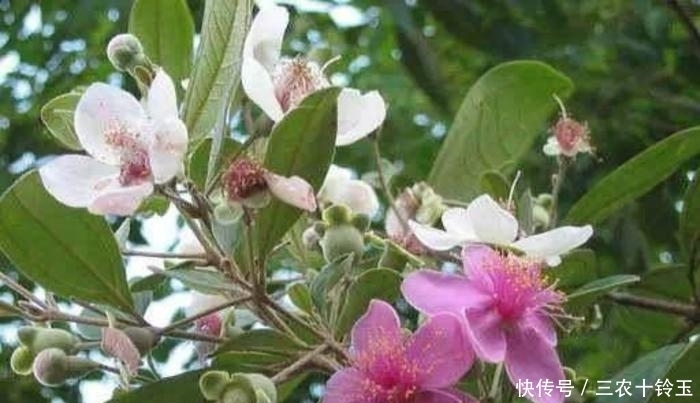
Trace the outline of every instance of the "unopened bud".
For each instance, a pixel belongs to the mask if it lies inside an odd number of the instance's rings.
[[[18,329],[17,336],[21,343],[29,348],[35,355],[48,348],[57,348],[69,353],[73,350],[80,340],[70,332],[61,329],[32,327],[22,327]]]
[[[222,371],[208,371],[200,377],[199,382],[200,391],[206,400],[219,400],[231,378],[228,372]]]
[[[257,403],[257,397],[251,381],[246,377],[241,374],[233,374],[229,382],[224,389],[220,397],[219,403]]]
[[[370,218],[368,215],[362,214],[355,214],[352,218],[351,222],[353,226],[363,233],[365,232],[369,229],[370,225]]]
[[[132,71],[138,66],[144,66],[149,64],[142,45],[138,38],[131,34],[119,34],[111,39],[107,47],[107,56],[110,61],[117,70],[124,71]]]
[[[34,354],[25,346],[18,346],[13,352],[11,356],[10,364],[12,369],[16,374],[23,375],[28,375],[32,373],[32,366],[34,358]]]
[[[347,206],[343,205],[333,205],[323,211],[322,216],[324,222],[331,226],[351,223],[352,219],[352,212]]]
[[[277,391],[275,386],[271,379],[261,374],[253,373],[243,375],[248,378],[256,393],[257,403],[276,403],[277,399]]]
[[[39,353],[36,357],[33,364],[33,372],[35,377],[42,385],[49,386],[58,386],[68,379],[82,376],[95,369],[99,368],[99,364],[84,358],[69,356],[63,351],[57,348],[48,348]]]
[[[324,257],[328,263],[330,263],[345,255],[350,253],[354,254],[354,261],[358,263],[364,252],[364,235],[354,226],[347,224],[329,226],[320,242]]]
[[[146,354],[160,341],[160,337],[151,329],[139,327],[128,327],[123,329],[123,331],[129,338],[142,356]]]
[[[441,196],[434,192],[434,190],[428,185],[424,183],[418,183],[412,187],[412,191],[419,202],[419,205],[415,213],[415,220],[423,224],[431,225],[438,221],[442,214],[446,209],[446,207]]]

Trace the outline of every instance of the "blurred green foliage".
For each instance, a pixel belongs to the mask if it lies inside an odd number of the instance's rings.
[[[307,1],[297,10],[285,45],[287,54],[312,52],[321,62],[342,55],[328,70],[338,83],[349,83],[364,90],[380,89],[391,108],[380,140],[385,158],[406,165],[395,186],[403,186],[426,177],[455,112],[471,84],[488,69],[501,62],[516,59],[542,59],[571,78],[576,88],[566,107],[574,117],[589,123],[596,152],[595,158],[580,157],[563,188],[561,212],[565,212],[593,184],[624,161],[672,133],[697,124],[700,107],[700,46],[677,12],[664,2],[649,0],[431,0],[336,1]],[[103,52],[110,37],[127,29],[130,0],[0,0],[0,167],[0,191],[44,156],[64,152],[40,124],[39,109],[51,98],[96,81],[108,81],[133,90],[133,83],[112,68]],[[697,158],[655,189],[596,227],[596,238],[589,246],[598,253],[597,276],[628,273],[644,276],[684,260],[677,237],[679,203],[689,183],[688,173],[697,168]],[[673,340],[684,324],[668,316],[602,303],[603,326],[596,330],[579,330],[562,340],[563,361],[584,376],[606,380],[634,358]],[[548,191],[555,162],[544,157],[539,147],[545,142],[547,128],[542,126],[542,136],[521,167],[525,183],[535,194]],[[6,366],[11,348],[5,344],[0,362],[0,402],[40,401],[38,389],[28,378],[17,383]],[[374,169],[370,142],[365,141],[338,151],[337,162],[363,173]],[[650,295],[669,295],[687,302],[690,298],[683,266],[662,290],[642,281],[637,290]],[[76,387],[41,392],[44,400],[57,393],[69,402],[78,401]],[[700,7],[695,2],[681,1],[687,17],[700,23]],[[201,23],[203,1],[190,0],[197,32]],[[172,344],[158,348],[166,353]]]

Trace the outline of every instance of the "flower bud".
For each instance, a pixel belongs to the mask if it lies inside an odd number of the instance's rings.
[[[223,371],[208,371],[202,375],[199,380],[199,384],[200,390],[205,399],[210,400],[218,400],[222,395],[231,378],[227,372]]]
[[[18,346],[13,352],[11,357],[10,364],[12,369],[16,374],[23,375],[28,375],[32,373],[32,366],[34,358],[34,354],[25,346]]]
[[[352,222],[352,212],[347,206],[343,205],[333,205],[323,211],[322,216],[324,222],[325,222],[330,226],[345,224],[348,224]]]
[[[33,364],[33,372],[35,377],[42,385],[49,386],[58,386],[68,379],[82,376],[95,369],[99,368],[99,364],[83,358],[67,356],[65,352],[57,348],[48,348],[39,353],[36,357]]]
[[[124,71],[130,71],[134,69],[138,66],[150,65],[144,52],[141,42],[133,34],[119,34],[111,39],[107,47],[107,56],[110,61],[117,70]]]
[[[354,261],[358,263],[364,252],[364,235],[354,226],[346,224],[330,226],[326,231],[320,242],[324,257],[329,264],[342,256],[352,253],[354,254]]]
[[[255,390],[250,380],[242,374],[233,374],[229,382],[224,389],[219,400],[220,403],[257,403],[257,398]]]
[[[20,327],[17,334],[20,343],[29,348],[35,355],[48,348],[57,348],[69,353],[73,350],[79,341],[78,338],[69,332],[61,329],[34,327]]]
[[[275,386],[273,382],[267,377],[261,374],[253,373],[248,374],[244,374],[245,377],[248,378],[256,393],[257,403],[276,403],[277,399],[277,391]]]
[[[360,232],[364,233],[368,231],[370,226],[370,217],[364,214],[355,214],[352,218],[351,222],[354,227],[357,228]]]
[[[160,341],[160,337],[151,329],[138,327],[128,327],[123,329],[123,331],[129,338],[142,356],[146,354]]]
[[[415,220],[426,225],[431,225],[439,220],[446,208],[441,196],[434,192],[434,191],[431,187],[424,183],[420,183],[413,186],[412,190],[419,201],[419,206],[415,213]]]

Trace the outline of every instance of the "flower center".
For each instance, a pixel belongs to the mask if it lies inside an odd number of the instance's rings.
[[[115,121],[105,135],[108,144],[119,150],[120,156],[120,168],[119,183],[123,186],[127,186],[139,184],[151,178],[151,169],[149,157],[145,147],[137,138],[137,136],[131,133],[122,125]]]
[[[572,152],[579,143],[581,141],[587,141],[588,130],[586,125],[580,123],[573,119],[566,117],[560,118],[552,129],[559,145],[565,152]]]
[[[230,166],[223,177],[223,187],[226,197],[231,201],[237,202],[248,198],[266,190],[268,187],[264,176],[265,170],[259,163],[244,157],[235,160]]]
[[[272,75],[275,92],[275,96],[285,112],[295,107],[308,95],[317,90],[325,88],[330,85],[318,64],[297,56],[296,58],[282,58],[275,66]]]
[[[221,328],[222,326],[221,319],[218,314],[211,314],[200,319],[195,322],[195,328],[202,333],[214,336],[219,336],[221,333]]]

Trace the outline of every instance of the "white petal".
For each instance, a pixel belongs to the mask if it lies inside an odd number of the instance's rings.
[[[244,44],[243,54],[244,58],[253,58],[266,70],[271,71],[274,65],[280,57],[283,38],[289,21],[289,13],[285,7],[277,6],[271,6],[267,7],[263,7],[254,18]]]
[[[373,188],[366,183],[360,180],[347,180],[340,186],[331,186],[324,194],[324,200],[333,204],[344,204],[350,208],[353,212],[365,214],[372,218],[379,209],[379,202],[376,194]]]
[[[557,156],[561,154],[562,152],[560,147],[555,137],[553,136],[552,136],[547,139],[547,143],[543,146],[543,151],[545,155],[552,156]]]
[[[512,246],[522,251],[529,256],[546,259],[554,258],[567,252],[585,243],[593,235],[593,228],[589,225],[581,227],[568,226],[557,228],[553,230],[521,239],[513,243]],[[555,258],[551,263],[557,263]]]
[[[363,95],[357,89],[344,88],[340,93],[338,97],[338,120],[336,146],[343,146],[348,145],[368,135],[381,126],[386,117],[386,106],[380,94],[376,90]]]
[[[477,239],[468,216],[466,208],[450,208],[443,213],[442,218],[442,224],[446,231],[466,241],[476,241]]]
[[[98,193],[101,186],[106,184],[119,175],[119,168],[104,164],[90,157],[81,155],[66,155],[55,158],[44,165],[39,170],[40,177],[45,188],[52,196],[62,203],[72,207],[87,207]]]
[[[178,117],[177,100],[175,87],[172,80],[168,74],[161,68],[158,71],[150,87],[147,100],[148,110],[149,115],[152,119],[159,120],[164,120]]]
[[[152,173],[156,183],[163,183],[168,181],[179,173],[181,169],[183,159],[187,150],[188,139],[186,125],[176,117],[165,120],[154,122],[153,142],[149,151],[149,156]]]
[[[317,207],[315,197],[314,191],[310,184],[303,179],[297,176],[293,176],[289,178],[271,173],[266,173],[265,178],[270,191],[274,196],[283,201],[298,208],[309,211],[315,211]]]
[[[120,150],[109,144],[107,140],[107,134],[116,132],[122,135],[132,137],[138,140],[143,140],[141,132],[143,125],[147,118],[144,110],[140,103],[129,93],[118,88],[102,83],[96,83],[89,86],[77,104],[74,117],[74,123],[77,136],[84,149],[96,159],[107,164],[118,165],[120,161]]]
[[[284,114],[282,107],[276,97],[272,79],[269,73],[259,62],[252,58],[244,57],[242,65],[241,75],[242,85],[246,94],[257,106],[261,108],[266,115],[275,122],[279,121],[283,118]]]
[[[88,209],[91,213],[103,215],[107,214],[125,216],[131,215],[136,211],[143,200],[153,192],[153,186],[152,182],[148,181],[141,184],[126,187],[122,186],[115,180],[111,182],[109,186],[101,191],[89,205]]]
[[[517,237],[518,225],[517,219],[511,213],[504,209],[488,195],[481,195],[472,201],[467,208],[467,214],[475,235],[479,241],[499,245],[508,245]]]
[[[413,233],[420,242],[430,249],[438,251],[445,251],[453,248],[461,243],[461,240],[457,237],[447,232],[430,227],[416,222],[410,219],[408,223]]]

